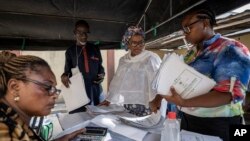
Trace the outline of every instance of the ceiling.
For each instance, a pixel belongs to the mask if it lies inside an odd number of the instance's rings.
[[[64,50],[74,42],[73,28],[76,21],[80,19],[86,20],[90,25],[90,29],[89,40],[99,45],[101,49],[117,49],[121,48],[120,43],[123,34],[128,26],[139,24],[145,29],[147,42],[153,41],[170,34],[180,29],[180,19],[183,13],[189,9],[197,5],[209,5],[218,14],[220,14],[236,8],[250,2],[250,0],[166,0],[6,0],[0,0],[0,49],[27,50]]]

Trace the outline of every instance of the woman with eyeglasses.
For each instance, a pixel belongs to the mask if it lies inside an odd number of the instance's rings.
[[[209,135],[218,136],[225,141],[229,141],[229,126],[235,124],[241,124],[243,112],[242,107],[242,103],[245,96],[245,89],[249,81],[250,73],[250,56],[248,48],[238,41],[224,37],[220,34],[216,33],[213,28],[216,24],[215,14],[211,10],[202,8],[195,8],[187,13],[182,20],[182,26],[187,40],[191,43],[199,47],[195,58],[189,65],[201,73],[213,79],[217,82],[216,86],[208,93],[203,94],[203,95],[188,99],[182,99],[175,89],[171,88],[172,96],[162,96],[168,101],[174,103],[179,106],[179,110],[182,112],[181,129]],[[153,102],[157,102],[157,98],[160,99],[159,94]]]
[[[55,87],[56,83],[55,76],[47,62],[42,59],[38,57],[26,55],[16,57],[14,54],[4,51],[0,53],[0,140],[8,141],[11,140],[15,141],[18,140],[27,141],[42,140],[29,126],[30,121],[32,116],[45,116],[50,114],[51,110],[54,106],[56,99],[61,92]],[[63,141],[67,141],[74,138],[78,134],[83,132],[83,129],[70,134],[66,135],[57,140]]]
[[[119,104],[123,104],[126,109],[131,113],[138,116],[143,116],[151,114],[149,106],[149,101],[151,101],[154,97],[151,85],[152,80],[154,75],[160,66],[161,60],[158,55],[152,52],[145,50],[145,41],[144,43],[145,34],[143,30],[139,27],[134,26],[130,26],[126,31],[123,38],[122,42],[128,52],[120,59],[118,68],[110,84],[109,90],[109,94],[105,101],[99,105],[109,105],[110,103]]]

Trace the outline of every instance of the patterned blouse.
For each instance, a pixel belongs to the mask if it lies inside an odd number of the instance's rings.
[[[227,38],[223,37],[219,34],[216,34],[212,39],[203,42],[203,46],[204,50],[198,53],[194,61],[189,64],[191,66],[201,73],[215,80],[218,84],[212,89],[220,92],[232,92],[232,102],[229,104],[217,107],[211,108],[182,108],[181,110],[189,114],[201,117],[230,117],[243,114],[242,105],[243,100],[245,96],[245,92],[249,81],[250,73],[250,54],[248,48],[239,42],[232,39]],[[235,80],[235,83],[231,91],[230,90],[230,86],[231,80]]]
[[[38,136],[36,134],[29,126],[25,124],[25,123],[20,117],[12,108],[1,102],[0,103],[0,140],[3,141],[42,141],[42,139]]]

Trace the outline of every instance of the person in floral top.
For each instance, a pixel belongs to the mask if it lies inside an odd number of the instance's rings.
[[[172,86],[171,90],[172,96],[166,96],[158,95],[151,103],[151,107],[154,111],[155,107],[161,98],[164,98],[168,101],[174,103],[179,106],[179,110],[182,112],[181,128],[186,130],[214,136],[218,136],[225,141],[229,141],[229,126],[233,124],[241,124],[243,111],[242,108],[242,103],[245,96],[246,86],[248,85],[250,73],[250,56],[248,48],[238,41],[224,37],[219,34],[214,32],[213,28],[216,24],[215,15],[210,9],[198,7],[197,8],[190,10],[184,17],[182,21],[183,30],[187,41],[197,46],[197,51],[196,58],[188,64],[199,72],[213,79],[217,82],[216,86],[208,93],[189,99],[182,99]]]

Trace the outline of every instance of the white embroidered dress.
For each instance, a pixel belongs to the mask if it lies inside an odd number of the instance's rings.
[[[112,103],[119,104],[138,104],[143,105],[148,108],[149,103],[155,96],[155,95],[152,90],[152,85],[151,85],[153,78],[160,66],[161,61],[160,57],[156,54],[152,52],[145,50],[142,53],[136,56],[132,57],[130,51],[120,59],[118,68],[110,84],[109,90],[109,94],[106,100]]]

